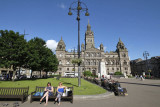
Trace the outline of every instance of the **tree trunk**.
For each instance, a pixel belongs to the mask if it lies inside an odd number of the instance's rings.
[[[15,77],[16,71],[13,71],[12,80],[13,81],[15,81]]]
[[[41,69],[40,71],[40,79],[41,77]]]
[[[31,71],[31,79],[32,77],[32,69]]]
[[[48,71],[46,71],[46,77],[47,79],[47,75]]]
[[[20,77],[20,70],[21,68],[19,66],[18,76],[18,80]]]

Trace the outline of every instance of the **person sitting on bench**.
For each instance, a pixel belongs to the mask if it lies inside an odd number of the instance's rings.
[[[67,87],[66,86],[62,86],[62,82],[60,82],[58,87],[57,88],[57,96],[55,100],[55,104],[56,103],[58,98],[58,105],[60,105],[61,98],[64,92],[64,87],[66,90]]]
[[[53,96],[53,86],[52,88],[50,81],[49,83],[48,81],[47,86],[45,89],[43,97],[40,99],[40,101],[41,103],[43,99],[46,98],[46,100],[45,107],[47,105],[49,96]]]

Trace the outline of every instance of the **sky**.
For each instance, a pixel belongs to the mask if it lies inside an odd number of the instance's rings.
[[[98,48],[101,43],[105,46],[105,51],[111,52],[116,50],[116,46],[120,38],[125,45],[128,50],[130,61],[139,58],[143,58],[143,51],[148,51],[149,55],[149,58],[156,56],[160,56],[160,0],[79,0],[87,5],[90,16],[85,16],[85,12],[81,12],[80,17],[80,43],[84,43],[85,33],[87,28],[88,20],[94,33],[95,47]],[[72,11],[73,15],[69,17],[68,13],[70,5],[77,0],[0,0],[0,30],[12,30],[21,34],[24,34],[24,29],[26,34],[25,38],[28,41],[35,37],[43,38],[46,42],[48,47],[55,51],[57,44],[62,37],[66,45],[66,50],[70,51],[75,48],[77,48],[78,40],[78,23],[76,19],[77,13],[74,11]],[[77,5],[72,5],[74,8]],[[82,6],[84,9],[85,7],[83,4]]]

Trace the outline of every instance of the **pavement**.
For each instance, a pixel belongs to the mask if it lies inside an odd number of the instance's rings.
[[[138,79],[119,79],[117,80],[121,83],[121,87],[127,88],[128,94],[129,95],[124,97],[122,96],[117,96],[111,95],[114,93],[106,93],[101,95],[83,96],[77,96],[79,95],[74,96],[74,100],[73,104],[69,102],[61,102],[61,107],[140,107],[160,107],[160,80],[146,80],[142,81]],[[44,104],[39,104],[39,102],[37,101],[32,102],[34,103],[29,103],[28,101],[23,103],[19,102],[19,107],[44,107]],[[6,107],[1,104],[8,103],[7,107],[13,107],[13,103],[16,101],[0,101],[0,107]],[[59,106],[50,101],[47,106],[48,107]]]

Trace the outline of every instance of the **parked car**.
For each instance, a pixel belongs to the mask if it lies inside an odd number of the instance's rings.
[[[19,79],[27,79],[27,77],[24,73],[24,75],[20,75]]]
[[[4,78],[1,74],[0,76],[0,80],[4,80]]]

